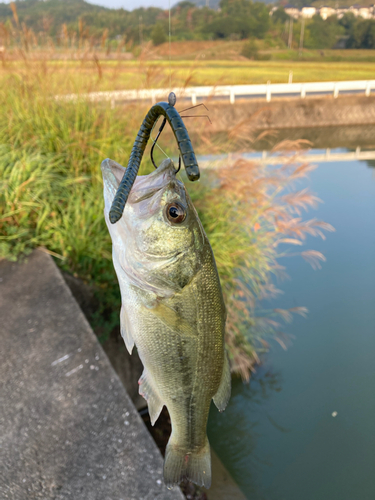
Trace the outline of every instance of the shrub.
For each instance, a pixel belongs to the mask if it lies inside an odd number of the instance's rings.
[[[156,46],[165,43],[167,38],[163,27],[160,23],[156,24],[152,30],[151,34],[151,38],[154,45]]]
[[[240,54],[247,58],[253,60],[270,60],[271,58],[271,54],[263,54],[259,53],[255,40],[249,40],[248,42],[244,44]]]
[[[251,40],[244,44],[242,49],[240,54],[247,58],[253,60],[257,60],[259,56],[259,53],[255,40],[251,39]]]

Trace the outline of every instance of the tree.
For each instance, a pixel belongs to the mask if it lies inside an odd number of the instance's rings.
[[[330,16],[327,20],[323,20],[318,14],[313,17],[311,22],[307,25],[306,30],[307,33],[305,46],[308,48],[323,49],[328,49],[333,47],[337,41],[337,39],[345,33],[344,27],[340,26],[335,16]]]
[[[375,48],[375,20],[362,20],[356,19],[350,31],[349,40],[348,38],[347,47],[354,48],[358,48],[371,49]]]
[[[349,13],[344,14],[344,16],[338,21],[340,25],[344,27],[344,29],[350,32],[353,28],[354,25],[356,21],[356,18],[352,12],[347,12]]]
[[[249,23],[250,27],[250,34],[255,37],[260,39],[264,37],[268,30],[270,26],[270,18],[268,10],[264,4],[260,2],[253,3],[249,2],[251,4],[250,13]]]
[[[174,10],[178,10],[187,9],[196,8],[196,5],[193,3],[189,1],[182,1],[178,3],[172,8],[172,13]]]
[[[156,46],[161,44],[165,42],[167,38],[163,27],[160,23],[157,23],[152,30],[151,34],[151,38],[154,45]]]
[[[221,11],[215,20],[204,27],[202,31],[205,33],[211,33],[214,38],[221,38],[236,37],[242,39],[251,36],[263,39],[270,26],[270,17],[265,4],[258,2],[253,3],[251,0],[221,0],[220,5]]]
[[[279,22],[283,24],[285,24],[286,21],[289,21],[290,17],[288,15],[282,7],[280,7],[272,13],[272,21],[275,23]]]

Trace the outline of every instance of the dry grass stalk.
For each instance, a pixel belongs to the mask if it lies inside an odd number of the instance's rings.
[[[19,26],[19,21],[17,9],[15,2],[10,2],[10,7],[12,11],[14,20],[17,26],[18,28]]]
[[[105,29],[102,36],[101,43],[101,47],[103,50],[106,46],[106,42],[108,37],[108,29]]]
[[[207,174],[213,188],[196,202],[212,244],[223,286],[228,315],[227,320],[227,338],[233,371],[240,374],[244,380],[248,381],[255,364],[259,363],[259,353],[268,349],[267,337],[274,337],[285,349],[287,337],[281,332],[281,325],[277,318],[290,322],[293,313],[304,315],[308,311],[303,307],[286,310],[259,311],[259,301],[277,296],[278,291],[272,283],[272,275],[284,274],[284,269],[278,262],[278,258],[287,254],[278,250],[280,244],[302,245],[307,235],[325,237],[324,232],[334,230],[330,224],[315,219],[303,220],[301,213],[317,206],[320,200],[306,189],[284,193],[294,186],[296,179],[306,178],[312,169],[311,165],[294,163],[292,157],[280,169],[269,168],[263,164],[242,159]],[[298,253],[316,269],[325,257],[317,250],[306,250]]]

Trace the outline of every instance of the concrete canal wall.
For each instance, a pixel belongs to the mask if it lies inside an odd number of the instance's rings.
[[[116,357],[114,351],[124,346],[116,345],[109,349],[113,368],[74,297],[78,299],[81,306],[88,311],[91,300],[89,291],[82,291],[82,285],[65,275],[64,279],[50,256],[38,248],[23,262],[15,263],[0,259],[0,377],[2,384],[0,395],[0,500],[19,500],[181,500],[185,498],[178,487],[169,490],[165,487],[162,474],[163,462],[161,454],[134,406],[142,404],[137,395],[139,373],[142,369],[138,357]],[[206,494],[207,500],[246,500],[212,449],[213,484]]]
[[[22,263],[0,262],[0,314],[1,322],[0,377],[2,384],[0,395],[0,500],[69,500],[184,500],[179,487],[169,491],[164,485],[162,474],[163,462],[162,457],[123,386],[50,256],[37,249]]]
[[[207,103],[212,124],[211,132],[224,132],[236,127],[255,129],[274,129],[316,127],[335,127],[370,124],[375,124],[375,96],[344,96],[336,98],[331,96],[321,97],[308,97],[304,99],[294,98],[289,99],[281,98],[267,102],[263,99],[251,100],[247,99],[239,100],[233,105],[227,102],[213,101]]]
[[[363,149],[375,149],[375,124],[368,124],[366,125],[350,125],[337,127],[333,126],[329,127],[313,127],[272,129],[268,131],[265,129],[257,129],[254,140],[251,144],[250,149],[254,149],[259,151],[270,150],[282,141],[298,141],[302,140],[310,142],[312,148],[319,149],[326,149],[343,148],[356,150],[359,145]]]

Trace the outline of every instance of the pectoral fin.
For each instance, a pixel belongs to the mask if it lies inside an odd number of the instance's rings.
[[[159,302],[153,307],[148,310],[152,313],[169,328],[175,332],[183,336],[193,337],[196,338],[198,333],[195,327],[173,309],[165,304]]]
[[[229,363],[226,351],[224,353],[224,365],[220,384],[217,392],[213,398],[214,403],[220,412],[224,411],[230,398],[231,390],[231,377]]]
[[[157,393],[154,389],[150,380],[150,377],[144,369],[142,376],[139,380],[139,393],[147,402],[151,423],[153,426],[160,414],[163,407],[163,403]]]

